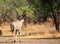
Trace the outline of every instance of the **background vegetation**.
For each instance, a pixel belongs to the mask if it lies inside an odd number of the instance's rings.
[[[0,26],[2,23],[9,22],[15,21],[13,20],[19,16],[23,16],[25,20],[25,24],[28,23],[33,23],[34,24],[43,22],[43,23],[47,22],[48,17],[52,18],[54,20],[52,22],[55,24],[56,30],[60,32],[60,0],[0,0]]]

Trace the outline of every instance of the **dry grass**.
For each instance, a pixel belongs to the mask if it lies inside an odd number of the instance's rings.
[[[54,26],[52,25],[49,24],[51,23],[46,23],[44,24],[34,24],[36,25],[31,24],[27,24],[25,28],[23,25],[21,32],[21,35],[18,35],[19,37],[24,38],[50,38],[54,37],[55,38],[60,37],[60,33],[59,33],[56,31]],[[10,30],[9,24],[5,23],[7,24],[0,26],[0,30],[2,30],[3,36],[8,36],[12,35],[12,34]]]

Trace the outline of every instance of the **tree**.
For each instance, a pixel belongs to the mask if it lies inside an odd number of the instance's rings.
[[[52,15],[51,15],[54,21],[55,26],[57,31],[59,31],[60,33],[59,25],[60,27],[59,22],[59,17],[60,17],[59,13],[60,5],[59,7],[60,3],[60,0],[32,0],[34,1],[30,0],[29,0],[31,5],[35,8],[35,13],[36,15],[38,20],[39,20],[39,16],[42,14],[43,15],[44,13],[44,17],[46,14],[48,17],[49,14],[47,13],[52,13]],[[57,11],[57,14],[55,14],[55,11]],[[44,20],[46,18],[45,16]],[[38,13],[39,13],[40,14],[38,14]],[[37,13],[37,14],[36,14],[36,13]]]

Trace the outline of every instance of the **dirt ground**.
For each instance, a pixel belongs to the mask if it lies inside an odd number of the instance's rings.
[[[60,39],[36,39],[24,38],[19,38],[21,39],[17,38],[16,37],[16,42],[12,43],[9,39],[12,39],[9,37],[5,37],[1,38],[0,36],[0,44],[60,44]],[[21,42],[20,43],[20,41],[21,41]]]

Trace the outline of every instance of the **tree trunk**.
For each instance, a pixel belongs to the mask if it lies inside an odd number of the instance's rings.
[[[59,27],[58,15],[54,14],[54,11],[52,11],[53,18],[56,30],[59,32],[60,32]]]

